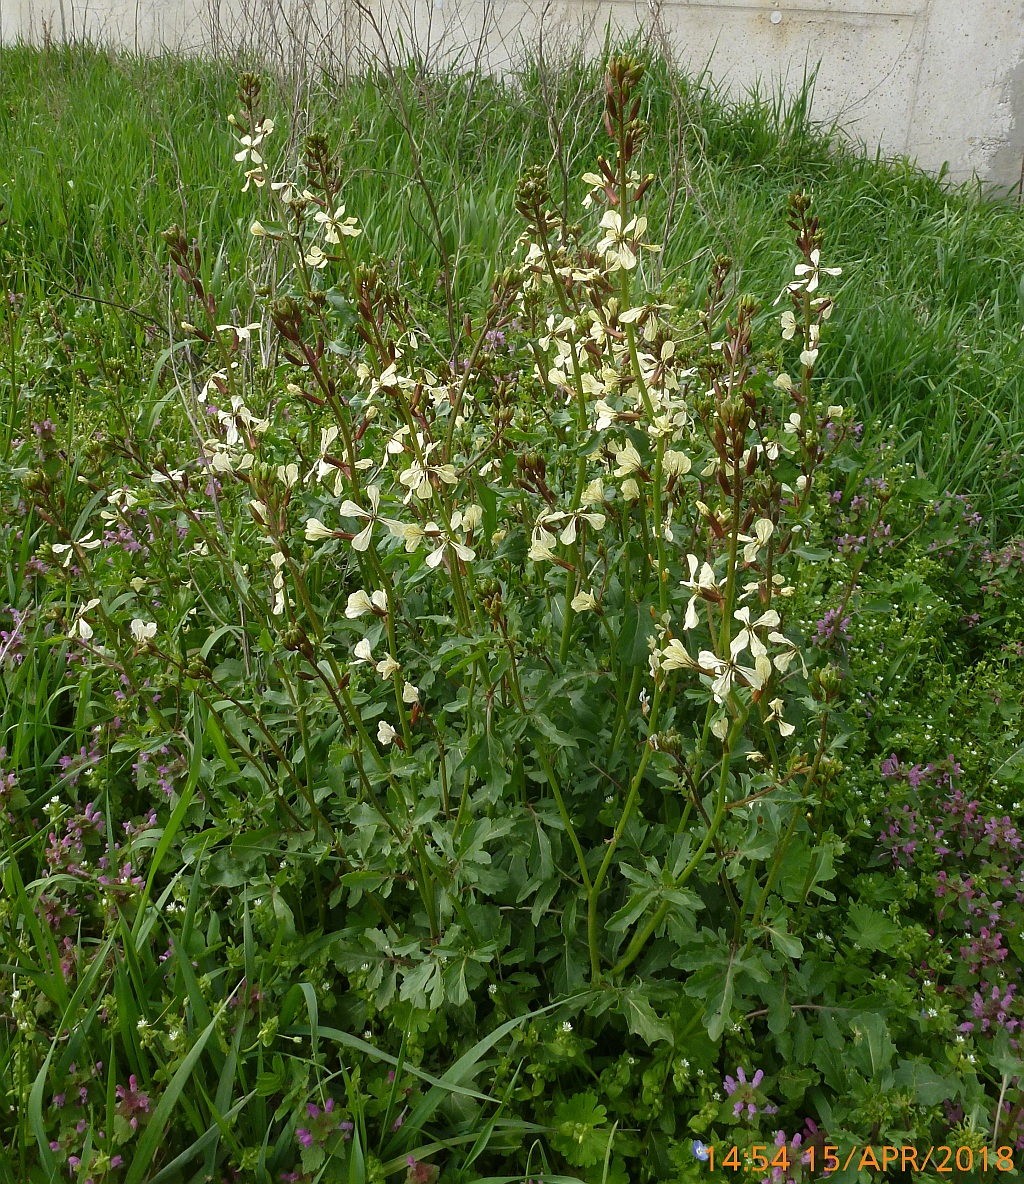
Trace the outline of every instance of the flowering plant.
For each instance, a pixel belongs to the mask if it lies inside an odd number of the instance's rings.
[[[31,1006],[17,995],[17,1096],[44,1169],[139,1184],[152,1165],[166,1179],[193,1159],[249,1179],[434,1180],[437,1156],[471,1179],[483,1154],[504,1170],[538,1179],[560,1169],[604,1180],[698,1175],[715,1134],[776,1149],[766,1181],[807,1179],[815,1140],[883,1131],[924,1139],[948,1111],[973,1123],[993,1082],[974,1070],[973,1033],[906,1009],[906,984],[931,935],[875,881],[842,868],[853,842],[876,843],[843,762],[876,703],[857,651],[875,564],[898,545],[916,477],[864,460],[860,430],[823,380],[835,307],[826,237],[803,192],[788,201],[794,250],[774,304],[740,293],[730,259],[715,257],[698,300],[661,289],[646,204],[658,179],[639,170],[647,126],[642,62],[615,56],[603,81],[607,151],[584,177],[583,222],[554,200],[547,168],[527,167],[513,198],[524,231],[479,308],[439,310],[376,255],[373,223],[352,205],[346,167],[324,135],[307,136],[294,169],[279,170],[259,80],[244,75],[233,121],[255,280],[240,312],[224,308],[207,251],[177,226],[163,234],[177,304],[158,413],[108,429],[73,461],[54,444],[50,420],[20,444],[19,491],[38,537],[31,577],[51,590],[48,608],[18,609],[2,642],[11,677],[55,651],[77,706],[54,800],[23,788],[23,752],[0,772],[17,980],[52,982]],[[1008,946],[972,911],[972,982],[957,982],[958,1021],[1017,1032],[1017,988],[997,970]],[[894,866],[913,854],[921,811],[889,818],[880,844]],[[948,1070],[929,1061],[930,1021],[950,1026]],[[35,880],[22,877],[40,815],[49,819]],[[870,965],[880,951],[905,971],[898,990]],[[1017,1080],[1015,1044],[982,1068]],[[993,821],[1000,859],[1015,851],[1011,825]],[[82,1058],[108,1024],[116,1052]],[[924,779],[892,757],[884,779]],[[839,875],[857,898],[837,903]]]

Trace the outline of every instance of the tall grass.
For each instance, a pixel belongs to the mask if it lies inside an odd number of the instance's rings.
[[[661,185],[650,204],[653,224],[667,224],[661,278],[673,293],[703,285],[712,261],[708,243],[736,260],[736,290],[765,291],[784,266],[788,250],[779,215],[791,190],[807,188],[827,230],[831,263],[843,264],[845,341],[831,351],[835,398],[858,406],[864,419],[894,425],[938,486],[972,490],[1007,533],[1019,527],[1022,378],[1018,362],[1024,311],[1024,226],[1014,205],[988,200],[976,185],[951,190],[905,163],[862,156],[812,120],[813,78],[790,99],[758,92],[736,101],[658,60],[646,115],[652,126],[647,163]],[[224,244],[214,282],[230,303],[248,263],[250,199],[224,180],[232,146],[223,122],[233,104],[234,66],[169,57],[142,60],[75,45],[43,52],[23,47],[0,50],[0,158],[9,163],[0,182],[8,220],[0,238],[11,283],[63,307],[90,299],[110,350],[132,350],[165,318],[158,233],[173,221],[206,244]],[[547,160],[568,209],[583,195],[579,174],[593,138],[592,124],[577,113],[592,110],[600,85],[600,66],[577,61],[557,67],[536,60],[504,83],[476,76],[426,74],[412,65],[340,81],[326,75],[277,83],[274,106],[293,141],[315,126],[341,144],[348,172],[347,205],[367,217],[375,253],[428,291],[450,275],[450,321],[481,308],[495,270],[504,266],[519,228],[511,205],[515,180],[527,164]],[[282,134],[272,148],[284,157],[291,146]]]

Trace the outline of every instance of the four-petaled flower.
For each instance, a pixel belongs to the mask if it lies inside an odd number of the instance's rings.
[[[242,147],[234,156],[235,161],[241,163],[248,162],[256,166],[261,166],[264,162],[259,150],[265,138],[273,132],[275,126],[273,120],[268,118],[258,122],[254,126],[252,133],[243,135],[238,139]]]
[[[339,244],[343,237],[357,237],[361,232],[356,217],[345,217],[345,206],[341,205],[332,214],[325,211],[319,211],[314,215],[315,221],[325,226],[325,238],[328,243]]]
[[[422,450],[422,459],[417,459],[399,474],[399,481],[410,491],[404,500],[407,504],[414,495],[421,500],[430,499],[433,487],[430,479],[432,475],[445,484],[454,485],[457,481],[456,471],[452,464],[429,465],[426,458],[436,445],[431,444]]]
[[[744,543],[743,554],[743,560],[747,563],[752,563],[756,560],[758,552],[769,540],[774,532],[774,524],[770,519],[760,518],[753,523],[753,536],[737,535],[739,541]]]
[[[618,465],[614,475],[618,477],[626,477],[633,473],[641,471],[642,467],[642,460],[635,446],[628,439],[621,447],[615,446],[614,451],[616,464]]]
[[[604,527],[606,519],[604,513],[582,510],[572,511],[545,511],[538,519],[538,525],[549,523],[561,522],[568,519],[567,523],[559,535],[559,540],[566,545],[572,545],[577,540],[578,524],[581,519],[598,531]]]
[[[782,718],[783,703],[781,699],[777,698],[769,702],[770,713],[766,716],[765,723],[776,722],[782,737],[787,737],[795,731],[795,725],[787,722]]]
[[[798,279],[789,284],[790,291],[797,292],[803,290],[810,294],[818,288],[820,275],[838,276],[842,274],[842,268],[828,268],[820,266],[820,252],[816,247],[809,255],[810,262],[797,264],[793,270]]]
[[[85,551],[94,550],[102,545],[102,540],[93,538],[93,531],[89,531],[86,535],[72,544],[53,544],[51,549],[55,555],[63,556],[62,565],[65,569],[70,566],[75,546]]]
[[[690,656],[680,640],[672,638],[667,644],[661,654],[661,666],[664,670],[683,669],[698,669],[700,664]]]
[[[458,540],[448,532],[440,529],[434,523],[430,523],[422,530],[425,536],[436,541],[436,548],[426,559],[427,567],[435,568],[443,561],[445,549],[451,548],[462,562],[472,561],[475,557],[475,551]]]
[[[574,596],[570,603],[574,612],[596,611],[598,608],[598,601],[592,592],[585,592],[581,591]]]
[[[658,250],[656,246],[638,241],[647,229],[647,218],[643,216],[634,217],[624,227],[620,213],[615,210],[607,210],[602,217],[600,224],[605,233],[595,248],[598,252],[605,255],[607,270],[614,271],[621,269],[630,270],[636,267],[637,259],[634,248],[641,246],[651,250]]]
[[[767,653],[767,647],[754,631],[758,628],[776,629],[780,624],[779,614],[773,609],[769,609],[753,622],[750,621],[750,610],[746,605],[734,612],[733,617],[742,624],[742,630],[730,641],[730,654],[734,658],[749,646],[751,655],[756,659],[764,657]]]
[[[692,593],[687,605],[683,626],[687,631],[696,628],[699,622],[696,606],[698,598],[721,604],[722,595],[712,567],[706,561],[702,563],[696,555],[688,554],[687,559],[690,576],[689,580],[680,580],[681,585]]]
[[[366,497],[370,507],[369,511],[347,498],[339,508],[339,513],[345,517],[354,517],[366,520],[366,526],[353,537],[352,542],[353,549],[359,552],[364,552],[369,548],[371,541],[373,528],[376,522],[381,521],[390,528],[392,523],[379,515],[380,491],[377,486],[371,485],[366,488]]]
[[[728,660],[720,658],[710,651],[701,651],[698,656],[698,664],[704,672],[712,677],[711,688],[715,700],[720,704],[725,702],[735,684],[747,686],[756,691],[763,687],[771,675],[771,664],[766,657],[756,657],[753,668],[738,664],[732,656]]]
[[[130,629],[133,638],[137,644],[144,644],[153,638],[156,634],[157,630],[157,626],[155,622],[146,622],[139,618],[131,620]]]
[[[84,615],[100,604],[99,598],[93,598],[80,608],[68,631],[68,637],[77,637],[84,641],[89,641],[93,636],[94,631]]]
[[[796,333],[797,325],[795,315],[792,310],[786,310],[781,315],[781,330],[783,339],[788,341],[793,339]]]
[[[381,616],[387,615],[387,594],[382,590],[376,590],[371,594],[367,594],[365,590],[361,589],[348,595],[345,615],[347,619],[356,619],[369,613]]]

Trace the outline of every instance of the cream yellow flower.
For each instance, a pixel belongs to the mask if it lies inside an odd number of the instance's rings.
[[[146,622],[139,618],[131,620],[130,629],[133,638],[137,644],[142,644],[152,639],[156,634],[157,630],[157,626],[155,622]]]
[[[574,596],[571,601],[571,606],[574,611],[579,613],[587,611],[596,611],[598,608],[598,603],[596,598],[592,592],[585,592],[581,591]]]
[[[756,659],[767,655],[767,647],[754,631],[759,628],[766,629],[776,629],[780,623],[779,614],[773,609],[769,609],[754,621],[750,621],[750,609],[745,605],[734,612],[733,616],[742,626],[741,631],[730,641],[730,654],[735,657],[749,647],[751,655]]]
[[[387,594],[382,590],[376,590],[370,595],[361,589],[348,595],[345,615],[347,619],[355,619],[370,613],[382,616],[387,614]]]
[[[355,517],[366,521],[366,526],[352,538],[352,548],[359,552],[365,552],[370,546],[374,526],[379,521],[390,529],[393,523],[379,515],[380,491],[377,486],[371,485],[366,488],[366,498],[370,506],[368,511],[350,499],[346,499],[339,508],[339,514],[345,517]]]
[[[306,521],[305,528],[305,537],[308,542],[316,542],[328,538],[336,536],[337,532],[325,526],[324,523],[317,518],[311,518]]]
[[[795,725],[787,722],[782,718],[783,703],[781,699],[777,698],[769,702],[770,711],[764,722],[776,722],[782,737],[787,737],[795,732]]]
[[[361,232],[356,217],[345,217],[345,206],[341,205],[331,214],[325,211],[318,211],[314,216],[315,220],[325,227],[324,237],[327,242],[333,244],[339,244],[342,238],[358,236]]]
[[[816,248],[809,254],[810,262],[797,264],[793,271],[798,278],[789,285],[791,291],[805,291],[809,294],[814,292],[818,288],[820,275],[837,276],[842,275],[842,268],[838,267],[833,268],[821,267],[820,262],[820,251]]]
[[[400,664],[392,657],[389,655],[382,660],[375,664],[375,668],[378,674],[384,679],[389,679],[396,671],[400,670]]]

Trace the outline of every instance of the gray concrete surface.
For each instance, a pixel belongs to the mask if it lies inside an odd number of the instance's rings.
[[[459,61],[491,71],[506,71],[539,45],[554,59],[581,47],[600,53],[606,29],[655,37],[691,69],[709,67],[712,77],[734,90],[798,86],[808,70],[817,67],[814,115],[839,120],[850,137],[888,156],[911,156],[921,167],[959,181],[975,176],[996,186],[1019,187],[1024,170],[1024,0],[529,0],[365,0],[365,8],[355,0],[0,0],[0,41],[92,37],[144,52],[166,47],[204,53],[241,49],[280,59],[329,58],[335,65],[414,46],[430,61]]]

